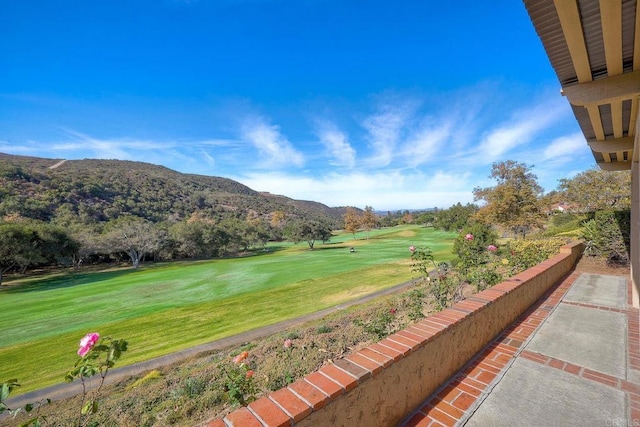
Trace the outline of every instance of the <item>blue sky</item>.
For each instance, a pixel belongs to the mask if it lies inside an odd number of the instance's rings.
[[[143,161],[162,165],[181,172],[228,177],[257,190],[338,206],[372,206],[377,210],[414,209],[471,202],[473,187],[494,185],[488,177],[493,162],[510,159],[530,164],[547,192],[557,187],[557,180],[589,168],[595,164],[521,1],[507,0],[447,2],[428,0],[365,1],[343,0],[238,0],[18,1],[0,0],[0,152],[63,159],[103,158]]]

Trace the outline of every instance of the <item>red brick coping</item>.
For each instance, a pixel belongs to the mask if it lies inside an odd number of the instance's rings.
[[[396,425],[423,403],[422,409],[412,418],[411,425],[451,425],[460,419],[484,389],[510,360],[520,346],[542,321],[541,314],[545,307],[532,307],[551,287],[569,274],[583,250],[583,243],[577,242],[562,247],[559,254],[497,285],[436,314],[417,322],[377,343],[325,366],[297,381],[219,419],[209,422],[208,427],[254,426],[258,427],[313,426]],[[447,381],[464,366],[468,372],[464,379],[455,379],[446,386]],[[445,388],[437,395],[437,399],[424,404],[426,399],[441,388],[445,384]],[[527,320],[511,326],[526,311],[528,315]],[[469,363],[480,350],[485,357]],[[488,346],[498,335],[504,339]],[[562,367],[569,371],[572,367]]]
[[[531,337],[558,304],[580,274],[575,272],[563,280],[559,285],[554,287],[496,339],[435,393],[424,401],[418,410],[404,423],[402,427],[452,426],[461,424],[471,415],[473,410],[480,402],[482,395],[486,395],[495,379],[512,362],[523,343]],[[618,425],[636,425],[640,420],[640,385],[630,381],[528,350],[522,350],[518,356],[622,391],[626,394],[628,405],[627,422]],[[562,300],[562,304],[581,306],[626,314],[627,327],[628,368],[640,371],[640,325],[638,308],[632,308],[631,283],[628,279],[627,284],[628,295],[627,308],[622,309]]]

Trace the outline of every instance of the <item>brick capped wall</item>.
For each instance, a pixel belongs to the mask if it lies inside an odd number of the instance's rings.
[[[495,286],[411,325],[379,342],[325,366],[301,379],[219,419],[208,423],[208,427],[255,426],[348,426],[395,425],[464,365],[477,353],[532,305],[551,287],[570,272],[583,251],[583,243],[577,242],[562,247],[559,254]]]

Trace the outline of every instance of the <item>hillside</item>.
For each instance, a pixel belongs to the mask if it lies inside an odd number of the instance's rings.
[[[340,223],[344,208],[332,208],[316,202],[295,200],[282,196],[257,192],[238,182],[225,178],[180,173],[162,166],[139,162],[112,160],[74,160],[50,159],[11,155],[0,153],[0,218],[18,215],[24,217],[47,221],[71,216],[84,222],[103,222],[127,215],[135,215],[155,222],[166,221],[178,221],[189,217],[196,212],[212,217],[236,216],[243,217],[251,213],[264,218],[276,211],[282,211],[292,217],[329,220],[335,227]]]

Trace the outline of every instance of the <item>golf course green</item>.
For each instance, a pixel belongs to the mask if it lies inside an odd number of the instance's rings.
[[[312,251],[306,244],[272,243],[265,248],[237,258],[144,265],[136,270],[129,268],[100,272],[75,271],[53,276],[33,278],[8,283],[0,289],[0,382],[17,378],[23,386],[17,392],[22,393],[61,382],[77,359],[78,342],[87,331],[129,340],[129,349],[117,366],[141,361],[333,306],[406,281],[416,276],[410,270],[409,245],[430,246],[437,260],[450,260],[454,234],[413,225],[373,230],[368,238],[363,234],[339,234],[325,244],[317,243]]]

